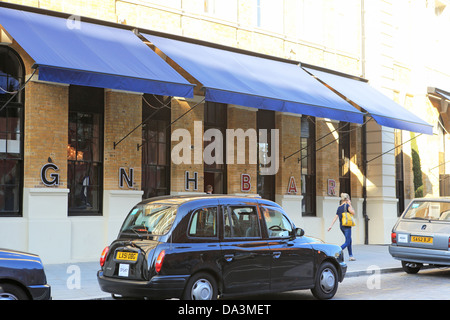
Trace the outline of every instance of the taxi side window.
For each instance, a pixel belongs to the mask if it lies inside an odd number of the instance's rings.
[[[235,206],[229,206],[224,212],[224,238],[261,238],[261,233],[258,215],[257,212],[256,207],[250,206],[241,207]]]
[[[268,234],[270,238],[282,238],[289,237],[293,230],[291,224],[281,211],[274,209],[276,208],[262,207],[262,213],[265,220]]]
[[[188,230],[188,235],[191,237],[217,237],[217,207],[207,207],[196,210],[192,215],[191,221]]]

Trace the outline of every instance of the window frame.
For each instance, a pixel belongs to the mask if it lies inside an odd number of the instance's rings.
[[[264,199],[275,201],[276,189],[276,175],[261,175],[260,173],[262,168],[265,168],[265,165],[260,163],[260,159],[261,153],[264,153],[263,149],[267,148],[266,154],[272,153],[272,130],[276,129],[276,115],[275,111],[270,110],[258,109],[257,114],[257,131],[258,133],[262,130],[267,130],[267,141],[263,144],[260,139],[259,133],[257,137],[257,161],[258,159],[257,168],[257,193]],[[274,155],[270,154],[270,157],[274,158]]]
[[[222,214],[222,225],[223,241],[248,241],[263,240],[263,230],[261,224],[261,219],[259,213],[258,206],[255,204],[251,205],[233,204],[223,206]],[[242,237],[234,236],[234,235],[226,237],[225,226],[226,228],[226,215],[228,216],[228,220],[232,222],[231,213],[232,208],[252,208],[255,215],[259,230],[259,236],[246,237],[246,236]],[[230,226],[233,228],[233,225]]]
[[[222,159],[218,158],[215,159],[223,162],[222,164],[216,163],[209,165],[204,162],[204,176],[214,176],[213,193],[227,194],[227,166],[225,162],[226,156],[226,146],[227,142],[226,137],[228,105],[226,104],[211,102],[206,102],[204,108],[204,116],[203,133],[210,129],[217,129],[222,133],[223,141]],[[221,176],[222,182],[220,186],[216,180],[216,176]],[[212,141],[204,141],[203,151]],[[206,193],[207,182],[204,186]]]
[[[219,239],[219,229],[220,231],[219,222],[219,213],[220,211],[219,206],[211,205],[207,206],[204,206],[200,208],[197,208],[191,211],[188,226],[186,230],[186,234],[188,239],[195,240],[213,240],[218,241]],[[215,236],[200,236],[192,235],[190,232],[192,225],[192,224],[197,213],[202,210],[207,209],[214,209],[212,208],[216,209],[215,216],[215,226],[216,224],[215,231]]]
[[[262,219],[264,222],[265,228],[267,233],[267,237],[269,240],[282,239],[287,239],[291,238],[294,231],[295,231],[295,227],[287,216],[285,212],[279,208],[265,205],[260,208],[262,212],[261,213]],[[289,232],[287,236],[281,236],[271,237],[270,234],[268,224],[265,216],[263,212],[265,210],[272,210],[281,214],[281,219],[286,221],[290,228],[290,230],[285,230]]]
[[[103,206],[104,176],[103,177],[104,162],[104,89],[78,86],[71,85],[69,89],[69,101],[68,122],[69,126],[68,131],[68,146],[70,146],[71,138],[70,130],[71,124],[71,116],[76,115],[76,126],[75,130],[78,131],[79,116],[83,114],[94,116],[99,116],[98,125],[98,139],[97,143],[98,149],[98,160],[91,159],[89,160],[78,160],[78,144],[75,149],[75,159],[71,159],[67,158],[68,171],[67,182],[67,188],[69,189],[68,202],[68,216],[103,216]],[[97,188],[97,192],[96,201],[98,208],[94,210],[80,210],[77,206],[71,207],[74,195],[71,191],[76,180],[76,171],[77,165],[86,165],[90,166],[93,165],[97,166],[97,178],[94,185],[89,179],[89,186]],[[78,100],[80,91],[77,90],[102,90],[102,94],[98,91],[98,101],[88,94],[89,98],[89,104],[84,104],[82,100]],[[79,140],[78,133],[74,132],[77,145]],[[70,178],[70,173],[73,169],[74,175]]]
[[[285,27],[286,19],[284,15],[285,5],[284,0],[278,1],[275,9],[279,9],[279,11],[274,11],[274,7],[272,7],[268,4],[273,4],[267,0],[257,0],[254,4],[255,8],[255,26],[258,28],[267,32],[273,32],[279,34],[285,34]]]
[[[213,18],[226,21],[233,22],[237,22],[239,14],[238,13],[239,10],[238,5],[238,0],[203,0],[203,11],[202,13]],[[232,10],[222,11],[225,3],[226,3],[227,9],[234,9]]]
[[[317,196],[316,183],[317,178],[316,165],[316,129],[317,123],[315,117],[307,116],[302,116],[301,121],[300,143],[301,149],[301,168],[300,170],[302,182],[301,187],[302,188],[301,192],[303,197],[302,202],[302,217],[313,217],[317,216],[316,209],[316,200]],[[308,123],[308,136],[306,137],[301,134],[305,132],[303,129],[305,122]],[[307,207],[311,207],[311,211],[306,211]],[[306,168],[302,165],[306,164]],[[311,183],[307,183],[309,179]]]
[[[147,198],[166,195],[170,195],[171,156],[171,140],[169,126],[171,122],[171,112],[170,105],[171,97],[144,94],[142,104],[142,119],[143,123],[142,134],[142,148],[141,165],[142,169],[141,182],[141,189],[144,193],[143,198]],[[156,162],[152,163],[147,156],[149,151],[148,148],[153,143],[156,147]],[[165,164],[160,163],[160,156],[161,146],[165,151]],[[153,180],[144,180],[148,177],[152,170],[156,173]],[[164,178],[158,179],[158,171],[165,170]],[[165,142],[161,141],[159,135],[165,129]],[[161,187],[161,182],[164,182],[165,187]],[[157,193],[150,193],[151,190],[155,190]],[[151,189],[152,184],[156,187]],[[160,108],[164,108],[161,110],[156,110]]]

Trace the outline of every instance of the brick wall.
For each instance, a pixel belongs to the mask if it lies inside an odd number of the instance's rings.
[[[279,129],[280,146],[279,153],[279,170],[276,176],[276,194],[283,195],[287,193],[288,186],[290,178],[293,176],[297,185],[298,195],[301,195],[301,163],[298,161],[300,153],[291,157],[285,161],[284,158],[298,151],[300,147],[301,118],[298,116],[293,116],[280,113],[276,113],[276,128]]]
[[[180,192],[204,192],[204,185],[203,160],[200,164],[194,157],[194,151],[200,151],[203,156],[203,124],[200,131],[194,134],[194,121],[199,121],[203,122],[204,114],[204,103],[200,103],[202,101],[190,101],[178,99],[173,99],[171,106],[172,110],[171,115],[171,120],[174,121],[180,117],[181,118],[172,125],[171,130],[172,134],[176,129],[183,129],[187,130],[189,138],[191,139],[190,144],[195,147],[190,149],[190,161],[176,165],[172,161],[171,168],[171,192],[177,193]],[[187,170],[189,173],[190,177],[194,177],[194,173],[198,172],[198,190],[195,191],[192,183],[187,191],[185,188],[185,174]],[[181,139],[177,141],[172,141],[171,146],[172,152],[175,146],[183,142]],[[195,109],[186,114],[185,113],[197,104],[201,104],[196,106]],[[183,156],[183,154],[177,154],[176,156]],[[173,159],[174,155],[172,153],[171,158]]]
[[[339,124],[338,122],[326,120],[320,120],[316,121],[316,140],[319,140],[316,144],[316,150],[325,147],[316,153],[316,190],[317,196],[327,196],[328,179],[332,179],[336,181],[336,190],[339,190],[339,172],[338,149],[339,145],[338,138],[338,133],[329,134],[330,132],[338,128]],[[328,136],[320,140],[319,139],[327,134]],[[329,146],[323,147],[328,144]]]
[[[141,159],[142,149],[137,150],[137,145],[142,145],[142,128],[138,128],[125,139],[114,149],[114,142],[118,142],[139,125],[142,121],[142,96],[139,94],[121,92],[110,90],[105,90],[105,105],[104,128],[104,190],[115,190],[119,189],[119,168],[126,168],[128,173],[129,168],[134,168],[134,185],[132,189],[140,190],[141,180]],[[125,183],[124,188],[128,188]]]
[[[60,187],[67,188],[67,145],[68,123],[68,87],[30,81],[26,88],[27,96],[25,110],[25,187],[30,188],[44,186],[40,179],[40,169],[47,161],[49,156],[53,161],[60,169]],[[133,189],[139,190],[141,178],[141,150],[137,150],[137,145],[142,143],[141,129],[137,130],[128,137],[114,149],[114,142],[118,142],[129,132],[141,123],[141,109],[142,103],[140,95],[108,91],[105,93],[104,164],[104,190],[115,190],[119,189],[118,180],[120,167],[128,168],[134,168],[134,178],[135,184]]]
[[[24,184],[25,188],[44,187],[40,177],[40,173],[41,167],[47,163],[49,156],[59,168],[60,180],[60,188],[67,188],[67,145],[68,123],[68,86],[53,85],[30,81],[26,87],[25,110],[25,132],[24,145],[25,149],[24,160]]]
[[[227,166],[227,189],[229,194],[242,193],[241,188],[241,174],[249,174],[251,178],[251,190],[247,193],[252,194],[257,194],[257,164],[249,164],[249,153],[250,148],[257,148],[257,145],[251,145],[248,139],[246,139],[244,151],[243,149],[237,150],[237,139],[234,140],[234,159],[233,164]],[[228,105],[228,129],[241,129],[245,131],[249,129],[256,129],[257,125],[256,109],[248,108],[244,108]],[[240,153],[238,157],[244,157],[241,153],[245,153],[245,164],[237,164],[238,151]]]

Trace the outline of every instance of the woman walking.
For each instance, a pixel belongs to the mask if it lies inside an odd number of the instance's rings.
[[[345,237],[345,243],[341,247],[343,251],[347,247],[349,254],[349,261],[353,261],[357,260],[353,257],[352,248],[352,244],[351,227],[345,226],[342,225],[342,217],[344,212],[349,212],[353,216],[355,212],[351,204],[350,196],[345,193],[341,193],[341,203],[337,210],[336,215],[332,222],[331,226],[328,229],[329,232],[338,218],[340,223],[340,228]]]

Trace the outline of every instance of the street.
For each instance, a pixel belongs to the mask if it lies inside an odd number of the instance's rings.
[[[445,300],[450,299],[450,268],[444,269],[436,269],[422,270],[417,274],[413,275],[401,272],[381,274],[378,283],[374,276],[364,276],[345,279],[341,285],[335,298],[345,300],[349,299],[356,300],[360,299],[405,300]]]
[[[417,275],[410,275],[400,270],[400,264],[389,255],[387,246],[373,245],[369,246],[361,245],[354,245],[354,251],[357,257],[357,261],[348,262],[348,275],[339,286],[337,293],[333,300],[367,300],[371,299],[380,300],[422,300],[427,299],[438,300],[450,300],[450,268],[435,269],[422,269]],[[45,266],[49,284],[52,286],[52,295],[54,300],[67,300],[102,299],[111,300],[110,294],[100,291],[96,275],[100,265],[96,261],[73,264],[50,264]],[[301,290],[292,292],[256,295],[239,297],[240,301],[251,300],[262,300],[266,301],[273,300],[287,300],[294,301],[315,299],[309,290]],[[233,298],[225,301],[237,299]]]
[[[418,274],[412,275],[401,272],[378,274],[374,273],[370,275],[347,278],[340,285],[336,295],[332,300],[368,300],[372,299],[379,300],[450,300],[450,268],[444,269],[435,269],[421,270]],[[261,295],[242,298],[242,300],[254,299],[269,300],[313,300],[314,298],[309,290],[304,290],[284,293]]]

